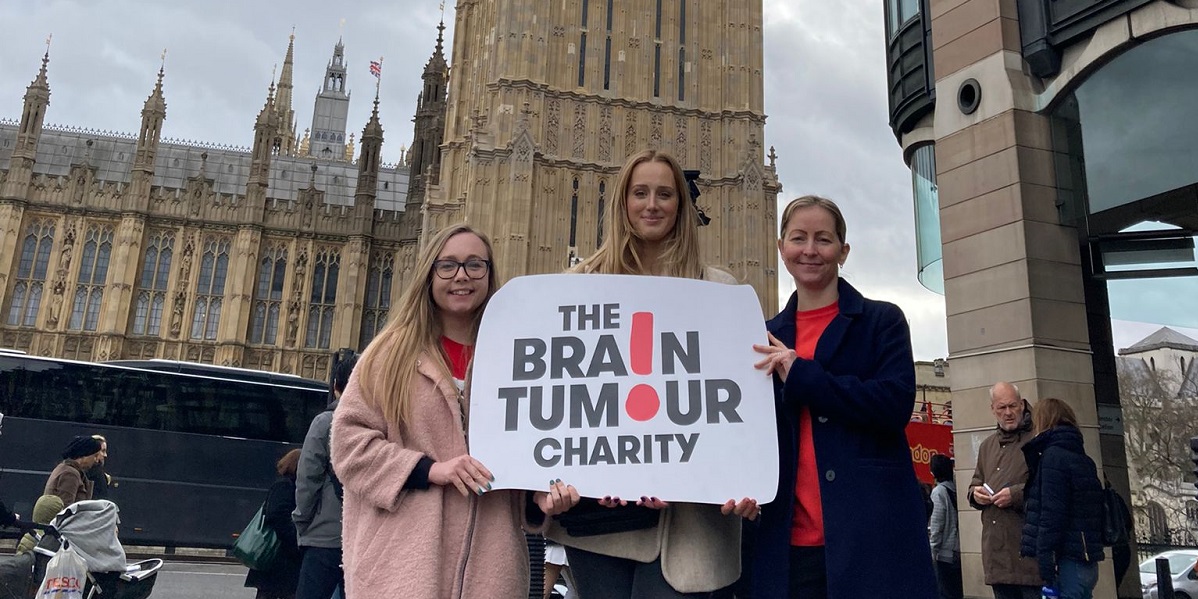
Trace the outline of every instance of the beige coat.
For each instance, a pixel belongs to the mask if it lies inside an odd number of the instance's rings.
[[[740,516],[723,516],[718,505],[676,503],[663,510],[656,528],[587,537],[571,537],[553,519],[548,523],[545,536],[563,545],[605,555],[649,563],[660,557],[663,576],[674,589],[683,593],[710,592],[730,586],[739,578],[741,570],[740,536],[742,524]],[[722,270],[707,268],[704,280],[735,285],[737,280]]]
[[[467,453],[458,389],[429,359],[421,359],[413,380],[410,422],[401,427],[392,426],[363,393],[359,377],[374,376],[372,389],[379,389],[379,374],[354,370],[334,415],[331,436],[332,463],[345,491],[343,513],[343,560],[347,598],[400,597],[407,599],[514,599],[528,597],[529,569],[527,545],[520,528],[523,494],[513,491],[492,491],[481,497],[464,497],[453,487],[430,486],[424,490],[404,490],[403,485],[422,456],[441,461]]]
[[[1026,422],[1017,431],[1009,432],[1000,430],[985,439],[979,447],[976,469],[967,491],[969,504],[981,510],[982,528],[982,559],[986,585],[1002,584],[1034,586],[1038,587],[1042,584],[1036,559],[1020,557],[1020,544],[1024,519],[1024,486],[1028,477],[1028,469],[1021,447],[1034,436],[1030,430],[1030,422]],[[1012,505],[1004,509],[993,505],[981,506],[973,500],[973,488],[987,483],[996,493],[1005,487],[1011,489]]]

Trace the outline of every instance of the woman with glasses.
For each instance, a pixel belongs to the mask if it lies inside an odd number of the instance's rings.
[[[361,356],[335,411],[331,434],[333,467],[344,487],[342,541],[346,596],[423,598],[470,597],[527,598],[529,579],[528,551],[520,526],[525,507],[525,494],[517,491],[491,491],[491,471],[468,454],[465,384],[481,313],[498,286],[487,236],[462,223],[441,231],[429,242],[417,259],[414,271],[425,275],[407,286],[388,323]],[[548,492],[533,493],[532,499],[543,513],[553,515],[570,506],[577,496],[573,489],[557,484]]]
[[[654,497],[643,497],[632,502],[614,496],[597,501],[589,500],[578,508],[592,516],[599,510],[611,510],[610,533],[571,537],[560,521],[549,522],[545,535],[564,546],[580,595],[590,599],[633,599],[731,597],[730,587],[740,576],[740,550],[741,516],[756,518],[758,509],[755,501],[728,502],[725,506],[666,502]],[[727,273],[703,264],[699,247],[699,212],[689,195],[684,173],[673,157],[660,151],[645,150],[629,158],[620,173],[614,207],[604,215],[603,242],[594,254],[575,267],[574,272],[589,273],[685,277],[731,284],[738,282]]]

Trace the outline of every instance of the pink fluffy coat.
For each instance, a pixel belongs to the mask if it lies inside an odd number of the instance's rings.
[[[402,426],[391,425],[361,386],[361,378],[371,377],[371,391],[382,388],[379,373],[354,371],[333,418],[331,459],[345,490],[343,513],[343,554],[347,599],[402,597],[406,599],[514,599],[528,596],[529,572],[527,546],[520,528],[523,494],[513,491],[493,491],[481,496],[463,497],[456,488],[431,485],[426,490],[404,490],[403,485],[423,455],[439,462],[468,453],[457,387],[426,357],[417,362],[417,374],[413,377],[410,420]]]

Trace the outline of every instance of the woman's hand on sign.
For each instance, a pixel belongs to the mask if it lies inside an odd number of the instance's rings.
[[[777,374],[781,380],[785,382],[791,366],[797,358],[795,351],[785,346],[786,345],[771,334],[767,333],[770,345],[754,345],[753,349],[765,356],[761,361],[755,364],[756,369],[766,370],[767,374]]]
[[[732,499],[728,500],[721,508],[721,513],[725,515],[734,514],[752,521],[756,519],[761,513],[761,508],[755,499],[745,498],[739,501]]]
[[[491,489],[491,484],[494,480],[492,473],[477,460],[468,455],[463,455],[444,461],[435,463],[430,467],[428,478],[431,483],[443,486],[454,485],[464,497],[473,494],[481,495]]]
[[[574,486],[563,483],[559,478],[551,483],[550,491],[546,492],[542,491],[534,492],[533,499],[536,504],[546,516],[554,516],[566,512],[579,502],[580,497]]]
[[[646,497],[642,496],[638,502],[637,500],[637,505],[654,509],[663,509],[669,507],[669,503],[654,497]]]
[[[597,500],[600,506],[611,508],[627,506],[627,501],[622,500],[618,497],[606,496]]]

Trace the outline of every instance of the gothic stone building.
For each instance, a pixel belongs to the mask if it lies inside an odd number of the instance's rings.
[[[251,149],[161,139],[166,112],[162,71],[144,107],[137,136],[44,125],[50,97],[46,58],[26,94],[20,121],[0,121],[0,345],[42,355],[88,360],[167,358],[326,377],[333,349],[362,349],[386,320],[391,301],[411,278],[411,266],[424,235],[464,219],[492,234],[501,276],[561,271],[600,243],[599,223],[626,155],[646,146],[667,149],[699,174],[700,206],[713,220],[703,231],[705,258],[757,288],[765,312],[774,312],[777,301],[773,234],[779,186],[773,164],[763,164],[762,1],[585,1],[458,1],[452,76],[439,39],[423,75],[412,146],[399,166],[379,163],[383,133],[376,108],[361,134],[356,162],[352,134],[346,139],[348,101],[343,46],[338,41],[315,103],[311,128],[299,137],[292,103],[293,38],[280,74],[255,122]]]

